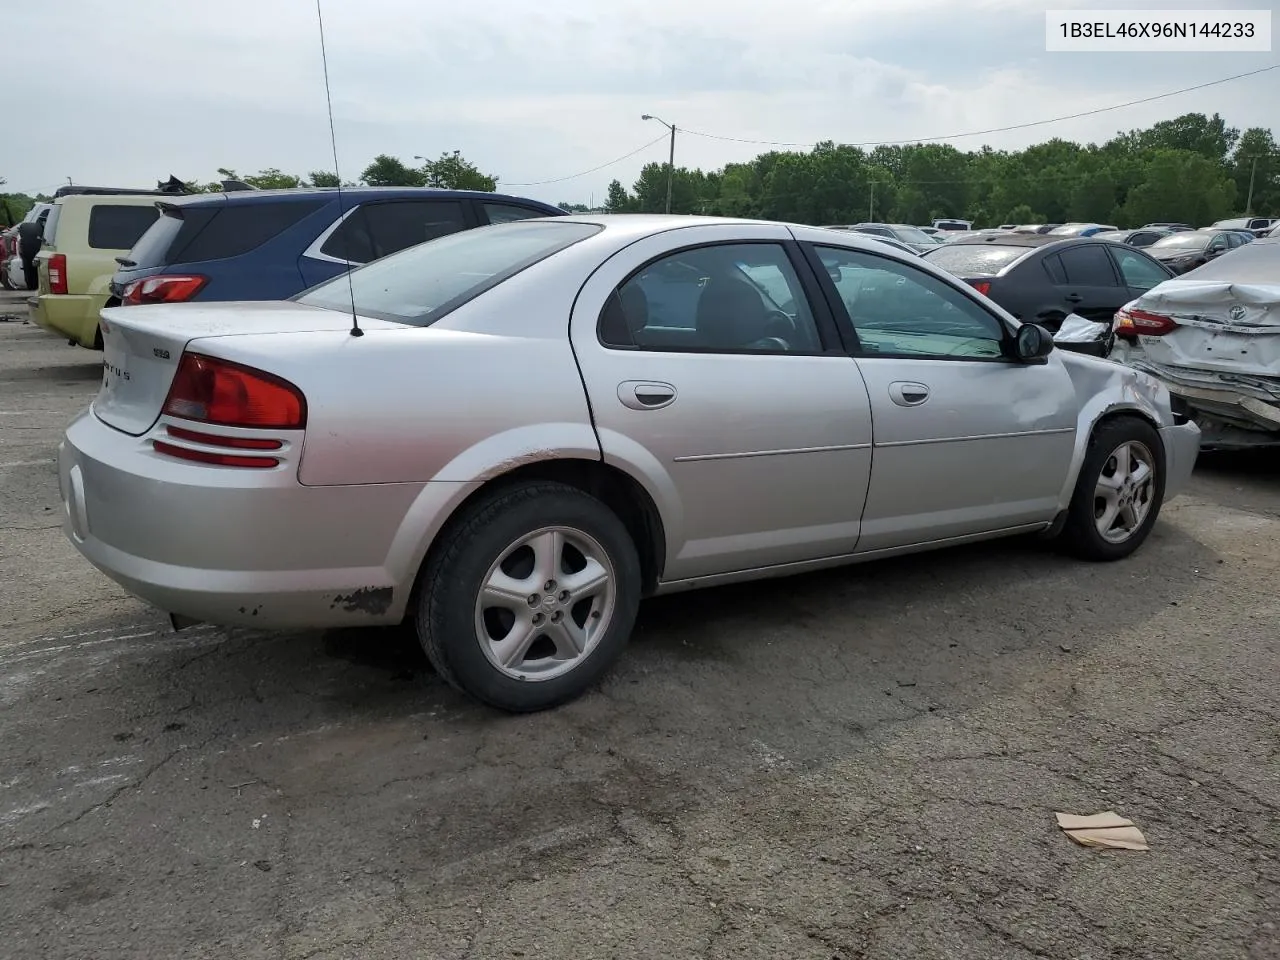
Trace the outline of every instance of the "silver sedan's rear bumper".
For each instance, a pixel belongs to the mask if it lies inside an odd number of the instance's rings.
[[[1161,428],[1160,433],[1165,452],[1166,469],[1165,488],[1165,499],[1167,500],[1177,495],[1185,489],[1189,481],[1199,453],[1201,436],[1200,428],[1193,422]]]
[[[290,469],[245,471],[200,465],[164,457],[152,450],[148,437],[132,437],[112,429],[88,410],[72,422],[58,451],[64,529],[73,546],[101,571],[136,596],[181,619],[266,628],[355,626],[394,623],[402,616],[414,569],[395,560],[394,544],[425,484],[388,484],[330,487],[303,487]]]

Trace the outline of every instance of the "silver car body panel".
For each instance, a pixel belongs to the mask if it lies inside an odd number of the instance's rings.
[[[1066,506],[1095,421],[1116,411],[1143,415],[1162,431],[1172,497],[1195,460],[1196,427],[1174,425],[1165,388],[1152,378],[1121,365],[1055,350],[1043,363],[853,357],[843,353],[746,355],[611,350],[601,345],[596,328],[606,297],[634,270],[656,257],[688,246],[736,240],[821,243],[888,257],[937,277],[1014,329],[1014,318],[944,271],[856,234],[768,223],[701,218],[628,216],[592,218],[605,229],[494,287],[425,328],[360,316],[364,337],[351,337],[352,316],[295,303],[135,307],[103,312],[106,362],[131,375],[125,384],[105,385],[94,405],[71,424],[58,454],[65,529],[74,545],[107,575],[166,611],[195,619],[272,628],[400,621],[426,551],[460,505],[489,481],[532,463],[591,460],[627,474],[647,492],[661,518],[666,550],[658,591],[775,575],[1048,527]],[[159,409],[184,349],[268,370],[298,386],[308,399],[306,431],[281,432],[280,467],[246,471],[181,461],[151,448],[173,426],[194,426]],[[673,387],[672,403],[638,410],[626,393],[638,382]],[[905,408],[890,401],[894,383],[927,384],[929,403]]]

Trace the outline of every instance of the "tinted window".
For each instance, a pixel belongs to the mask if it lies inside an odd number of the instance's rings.
[[[1146,291],[1169,278],[1169,272],[1149,258],[1132,250],[1117,248],[1111,251],[1124,282],[1129,287]]]
[[[821,246],[816,250],[836,288],[857,333],[863,353],[870,355],[974,359],[995,359],[1003,356],[1004,328],[997,319],[974,302],[939,279],[909,265],[869,254]]]
[[[198,262],[240,256],[266,243],[327,203],[324,199],[306,202],[290,201],[255,203],[227,203],[215,208],[216,214],[180,248],[173,250],[168,262]]]
[[[322,253],[337,259],[348,259],[355,263],[366,263],[421,243],[467,229],[462,202],[447,200],[404,200],[362,204],[353,211],[321,247]]]
[[[817,353],[822,348],[810,307],[785,249],[776,243],[737,243],[703,247],[677,252],[646,265],[618,288],[606,304],[600,320],[599,336],[607,346],[664,351]]]
[[[482,207],[489,223],[503,223],[517,220],[547,216],[550,215],[543,211],[518,205],[490,202],[483,202]]]
[[[1045,256],[1043,261],[1043,265],[1052,283],[1060,285],[1066,284],[1066,273],[1059,256],[1055,255]]]
[[[574,222],[537,222],[501,224],[484,230],[467,230],[412,247],[327,281],[293,298],[298,302],[349,313],[353,299],[360,314],[418,326],[428,326],[452,310],[530,266],[600,231],[599,226]]]
[[[88,245],[94,249],[130,250],[159,216],[159,211],[153,202],[144,206],[114,205],[98,205],[93,207],[90,213],[88,232]]]
[[[993,276],[1010,263],[1028,252],[1030,248],[1019,246],[1005,246],[993,244],[979,244],[959,243],[939,246],[936,250],[929,250],[923,255],[933,264],[959,277],[974,277]]]
[[[462,202],[449,200],[395,201],[368,205],[368,217],[377,256],[382,257],[431,240],[466,229],[467,225]]]
[[[1105,249],[1101,245],[1089,244],[1064,250],[1058,255],[1068,284],[1090,286],[1118,286],[1112,266]]]

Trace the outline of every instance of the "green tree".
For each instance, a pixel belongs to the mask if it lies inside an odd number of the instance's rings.
[[[1195,151],[1168,149],[1160,149],[1152,155],[1144,182],[1131,190],[1123,207],[1123,218],[1129,226],[1159,220],[1180,221],[1198,225],[1207,224],[1227,216],[1232,212],[1236,195],[1236,185],[1220,164]]]
[[[1280,212],[1280,153],[1271,131],[1264,128],[1250,128],[1241,135],[1230,163],[1230,171],[1237,188],[1237,210],[1247,215],[1252,214],[1272,216]]]
[[[637,208],[635,199],[628,193],[619,180],[614,179],[609,184],[605,208],[608,213],[626,213],[635,212]]]
[[[386,154],[379,154],[364,170],[361,175],[361,181],[370,186],[426,186],[426,177],[423,171],[406,165],[398,159]]]
[[[458,150],[444,153],[436,161],[426,161],[421,170],[425,185],[440,188],[493,192],[497,189],[498,179],[479,170],[477,166],[464,159]]]
[[[1031,207],[1026,204],[1020,204],[1010,210],[1002,222],[1018,225],[1027,224],[1037,224],[1047,222],[1043,216],[1033,211]]]
[[[326,171],[311,171],[308,176],[311,186],[318,187],[326,187],[330,188],[342,186],[338,174]]]

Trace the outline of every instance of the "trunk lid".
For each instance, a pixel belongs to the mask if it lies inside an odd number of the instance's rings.
[[[274,334],[348,331],[352,324],[351,314],[286,301],[270,302],[157,305],[109,308],[102,311],[100,325],[103,341],[103,382],[92,406],[96,416],[111,427],[136,437],[148,431],[158,419],[182,354],[191,343],[211,338],[268,333]],[[366,331],[409,328],[393,322],[361,317],[359,326]]]
[[[1134,308],[1172,317],[1179,326],[1166,335],[1140,337],[1145,358],[1156,364],[1208,372],[1227,383],[1234,377],[1280,378],[1280,283],[1238,283],[1214,280],[1182,280],[1163,283],[1133,302]]]

